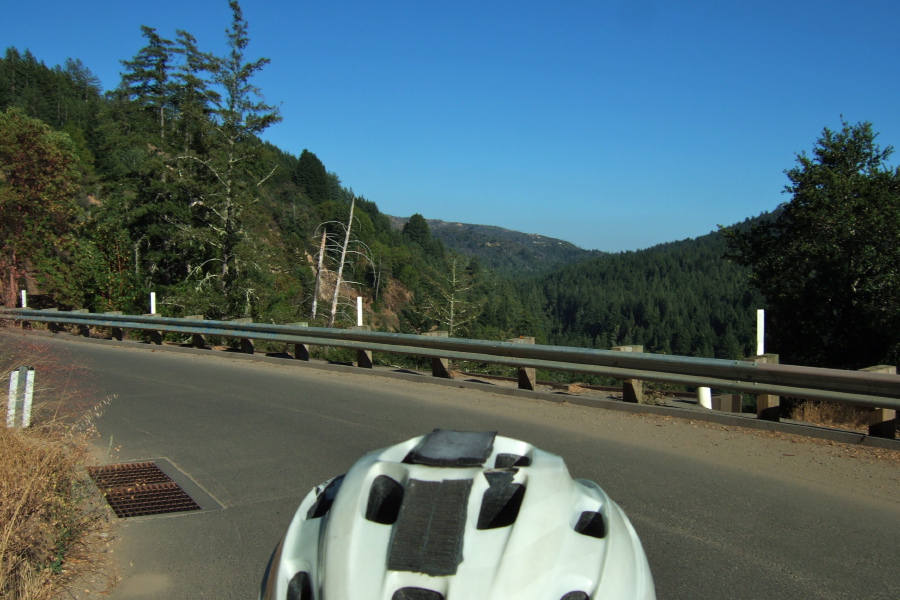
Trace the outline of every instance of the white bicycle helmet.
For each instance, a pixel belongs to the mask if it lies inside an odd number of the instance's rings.
[[[361,457],[345,475],[334,478],[313,489],[303,500],[267,569],[260,596],[262,600],[625,600],[655,600],[655,589],[647,560],[638,536],[623,511],[593,482],[571,478],[562,458],[525,443],[488,432],[437,431]]]

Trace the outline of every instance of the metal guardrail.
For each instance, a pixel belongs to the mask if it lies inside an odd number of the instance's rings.
[[[530,368],[564,371],[731,390],[758,395],[767,394],[833,402],[892,410],[900,409],[900,375],[739,361],[540,345],[378,332],[231,321],[214,321],[148,316],[24,309],[0,309],[0,316],[28,321],[177,333],[348,348],[360,351],[404,354],[437,359],[452,359]]]

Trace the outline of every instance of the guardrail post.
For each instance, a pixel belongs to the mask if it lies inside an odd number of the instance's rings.
[[[78,330],[79,334],[83,337],[90,338],[90,326],[81,324],[78,324]],[[69,312],[74,313],[84,314],[88,314],[91,312],[87,309],[73,309]]]
[[[122,328],[113,326],[111,329],[111,338],[118,341],[123,341],[124,337],[124,333]],[[122,311],[106,311],[102,314],[113,315],[123,315]]]
[[[149,335],[151,343],[157,345],[162,345],[162,332],[158,330],[145,330],[148,335]],[[159,316],[156,312],[151,312],[142,316],[155,317]],[[152,304],[153,308],[155,308],[155,299]],[[152,297],[155,298],[155,293],[152,293]]]
[[[529,367],[518,367],[518,388],[521,389],[533,391],[536,389],[536,372],[535,368]],[[530,336],[520,336],[520,337],[507,340],[509,342],[516,343],[531,344],[535,344],[535,338]]]
[[[54,334],[60,332],[60,327],[58,323],[48,322],[47,325],[49,331]],[[58,312],[58,308],[47,308],[45,309],[40,309],[44,312]]]
[[[254,354],[255,348],[253,340],[246,338],[241,338],[239,344],[240,342],[240,351],[244,353],[250,354]],[[242,323],[253,323],[252,318],[237,318],[232,320],[229,322]]]
[[[712,410],[727,412],[739,413],[742,412],[742,396],[739,394],[723,394],[721,395],[712,396],[711,401]]]
[[[756,395],[757,418],[776,422],[780,421],[780,397],[776,395],[766,394]],[[747,361],[760,363],[773,364],[779,364],[779,355],[767,353],[748,358]]]
[[[436,357],[432,357],[431,361],[432,369],[432,376],[437,378],[452,379],[452,375],[449,368],[449,359]],[[432,331],[420,334],[423,336],[430,337],[447,338],[449,335],[447,331]]]
[[[308,345],[301,343],[294,343],[294,358],[299,360],[310,361],[310,350]],[[288,324],[288,325],[300,327],[308,327],[308,322],[296,322]]]
[[[373,364],[372,351],[363,349],[357,349],[357,366],[360,368],[373,369]],[[370,331],[370,326],[353,326],[348,328],[349,330],[362,331]]]
[[[644,399],[643,390],[643,381],[636,379],[623,379],[623,401],[633,403],[643,403]],[[629,345],[627,346],[617,346],[612,348],[613,351],[643,353],[643,345]]]
[[[192,333],[192,347],[201,349],[205,349],[205,339],[203,335],[196,333]],[[189,315],[184,317],[184,319],[191,320],[203,320],[206,318],[202,315]]]
[[[869,415],[868,430],[870,436],[883,438],[894,439],[896,436],[897,422],[895,410],[882,408],[873,408]],[[893,374],[897,375],[897,370],[896,366],[890,365],[879,365],[862,369],[862,371]]]

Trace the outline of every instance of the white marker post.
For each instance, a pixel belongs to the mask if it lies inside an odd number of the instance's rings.
[[[21,427],[26,428],[30,426],[31,413],[34,384],[34,368],[24,366],[11,372],[10,375],[9,394],[7,406],[7,415],[6,424],[8,428],[16,427],[16,418],[20,402],[20,396],[22,396],[21,409],[22,407]],[[20,383],[24,389],[24,393],[20,393]]]
[[[156,293],[151,291],[150,296],[150,314],[155,316],[156,312]]]
[[[34,387],[34,380],[35,372],[34,368],[28,367],[26,371],[24,367],[20,371],[20,375],[24,370],[25,378],[25,391],[22,416],[22,427],[27,429],[30,425],[30,423],[32,408],[32,403]]]
[[[764,340],[765,334],[765,313],[764,309],[757,309],[757,348],[756,355],[759,356],[765,354]]]
[[[703,407],[707,409],[712,409],[711,395],[711,389],[707,387],[699,387],[697,392],[699,404]]]
[[[10,372],[9,394],[8,398],[6,426],[11,429],[15,424],[16,408],[18,394],[19,372],[17,370]]]
[[[21,300],[22,308],[27,308],[27,294],[26,290],[22,289],[20,293],[21,293]]]
[[[362,327],[363,325],[363,300],[361,296],[357,296],[357,326]]]

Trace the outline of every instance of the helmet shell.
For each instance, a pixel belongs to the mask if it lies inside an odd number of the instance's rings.
[[[462,600],[487,599],[548,600],[655,600],[652,576],[641,542],[624,512],[595,482],[572,479],[562,458],[521,441],[487,432],[436,431],[363,456],[346,474],[319,485],[306,495],[272,558],[260,598],[286,600]]]

